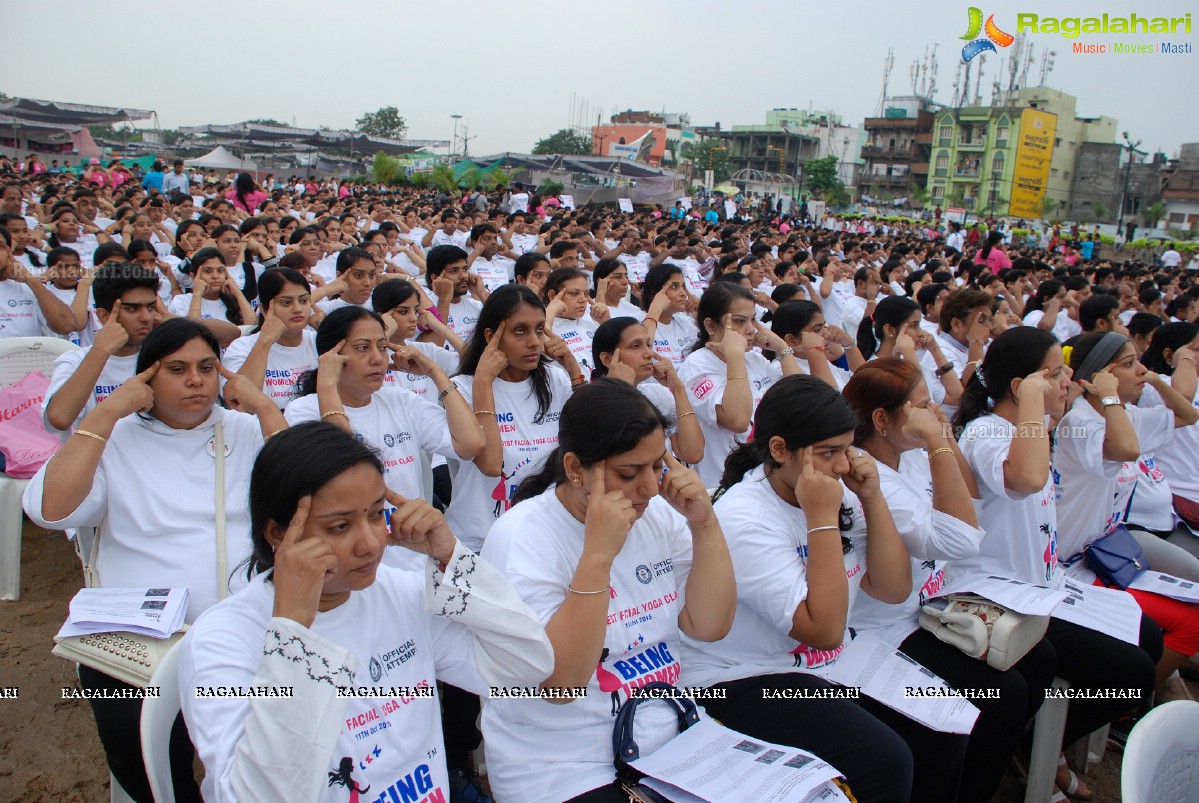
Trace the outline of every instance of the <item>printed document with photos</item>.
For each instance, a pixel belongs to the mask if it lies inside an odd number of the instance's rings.
[[[63,638],[103,632],[129,632],[161,639],[168,638],[183,626],[188,606],[188,588],[84,588],[77,593],[70,603],[68,619],[55,638]]]
[[[632,762],[633,767],[649,776],[640,783],[677,803],[795,803],[843,801],[849,800],[831,780],[840,776],[838,770],[809,752],[752,738],[731,730],[711,720],[705,719],[687,729],[651,755]]]

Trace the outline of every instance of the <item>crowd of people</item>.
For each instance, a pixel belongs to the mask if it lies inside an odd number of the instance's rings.
[[[619,707],[651,680],[707,690],[700,710],[742,734],[811,751],[838,768],[857,801],[989,801],[1013,759],[1027,762],[1031,722],[1055,676],[1080,689],[1135,689],[1140,696],[1072,700],[1063,744],[1110,723],[1123,733],[1199,651],[1199,607],[1134,588],[1143,615],[1138,645],[1055,616],[1041,641],[1006,672],[970,657],[918,625],[922,606],[956,578],[985,574],[1042,586],[1102,584],[1082,557],[1088,545],[1125,525],[1159,571],[1199,582],[1198,430],[1199,284],[1187,266],[1115,262],[1059,236],[1041,246],[996,229],[968,244],[959,226],[782,217],[765,208],[727,220],[720,209],[568,209],[515,187],[501,199],[303,182],[172,182],[180,163],[147,184],[38,170],[0,189],[0,338],[56,335],[80,346],[57,358],[43,404],[43,425],[63,442],[26,489],[23,506],[34,523],[56,530],[96,529],[98,583],[112,587],[185,587],[190,590],[181,658],[182,710],[170,743],[177,800],[399,800],[401,787],[457,801],[487,800],[469,757],[484,739],[490,792],[497,801],[626,801],[613,772],[612,726]],[[969,735],[936,731],[877,699],[829,696],[831,668],[861,633],[881,639],[958,690],[993,690]],[[140,700],[91,699],[110,771],[135,801],[151,801],[138,735]],[[586,688],[581,699],[486,699],[491,687]],[[678,732],[673,712],[643,708],[643,751]],[[195,695],[186,689],[291,686],[293,699]],[[342,696],[338,689],[363,685],[427,690],[396,701]],[[1093,794],[1062,760],[1055,778],[1061,797]],[[122,690],[123,681],[81,666],[84,690]],[[192,779],[193,750],[206,768],[202,787]]]

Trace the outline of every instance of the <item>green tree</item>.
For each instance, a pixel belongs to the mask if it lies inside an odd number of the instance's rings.
[[[560,195],[565,187],[563,183],[546,177],[537,188],[537,192],[542,195],[547,197]]]
[[[456,192],[458,188],[458,183],[454,178],[452,166],[445,164],[438,164],[433,166],[432,171],[427,174],[428,187],[452,194]]]
[[[1156,228],[1158,223],[1166,214],[1166,205],[1160,201],[1156,201],[1145,208],[1145,216],[1146,224],[1152,228]]]
[[[374,112],[364,113],[356,122],[356,130],[361,133],[373,136],[403,139],[407,131],[407,124],[395,106],[385,106]]]
[[[578,132],[571,129],[564,128],[538,141],[531,152],[536,155],[551,154],[576,155],[586,155],[592,153],[592,144],[590,136]]]
[[[927,207],[932,198],[931,194],[926,188],[917,184],[909,194],[910,207],[923,209]]]
[[[279,127],[291,127],[290,124],[276,120],[272,118],[257,118],[245,121],[247,124],[272,126]]]
[[[404,177],[404,169],[397,158],[389,156],[382,151],[375,153],[370,174],[373,181],[386,185],[397,183]]]
[[[1104,203],[1096,201],[1092,206],[1094,218],[1096,222],[1100,222],[1107,218],[1110,210]]]
[[[702,179],[704,170],[713,170],[713,183],[718,184],[728,180],[731,176],[732,172],[728,157],[728,147],[719,139],[706,139],[697,144],[684,143],[682,149],[683,156],[692,162],[697,176]]]
[[[1046,220],[1050,219],[1057,207],[1058,203],[1055,199],[1045,194],[1041,205],[1042,219]]]
[[[511,184],[516,171],[507,171],[498,167],[493,169],[487,177],[486,185],[488,189],[497,190],[507,187]]]
[[[807,189],[831,205],[837,205],[843,203],[847,197],[844,186],[839,177],[837,171],[838,164],[836,155],[831,154],[823,158],[805,161],[803,165],[803,173]]]

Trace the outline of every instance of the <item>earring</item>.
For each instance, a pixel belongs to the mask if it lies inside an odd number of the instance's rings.
[[[579,477],[576,475],[569,475],[569,479],[572,484],[576,486],[579,484]]]

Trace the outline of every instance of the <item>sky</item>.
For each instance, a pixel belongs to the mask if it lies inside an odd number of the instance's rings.
[[[811,0],[662,1],[609,0],[599,3],[536,0],[425,2],[373,0],[209,0],[204,4],[133,0],[115,5],[91,0],[4,2],[5,40],[0,52],[0,90],[12,96],[156,110],[162,128],[269,117],[304,127],[350,128],[363,112],[396,105],[409,124],[409,138],[450,140],[458,113],[458,135],[469,134],[468,153],[528,152],[538,139],[572,123],[589,125],[627,108],[689,113],[694,125],[760,124],[771,107],[809,107],[836,112],[850,125],[878,112],[887,49],[894,48],[890,95],[910,94],[909,66],[935,45],[939,69],[935,101],[950,103],[971,0],[815,2]],[[1073,41],[1048,32],[1027,34],[1038,58],[1028,73],[1035,86],[1044,49],[1057,51],[1047,85],[1077,96],[1079,117],[1112,116],[1144,150],[1176,155],[1180,143],[1199,141],[1199,54],[1083,54],[1071,52],[1071,42],[1179,43],[1199,52],[1199,5],[1181,0],[1096,3],[1092,0],[973,0],[1003,30],[1015,34],[1017,12],[1049,17],[1123,16],[1180,17],[1193,11],[1192,34],[1084,35]],[[987,103],[1002,58],[987,53],[982,95]],[[571,117],[572,93],[590,114]]]

